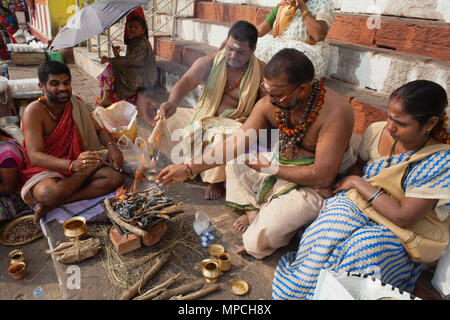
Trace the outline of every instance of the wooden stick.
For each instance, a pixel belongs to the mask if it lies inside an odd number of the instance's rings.
[[[185,296],[174,296],[169,300],[195,300],[219,289],[220,287],[220,285],[218,284],[214,284],[216,285],[209,286],[205,288],[191,293]]]
[[[168,261],[170,256],[170,254],[163,256],[159,258],[149,271],[148,271],[143,275],[142,279],[137,282],[129,289],[123,293],[119,300],[127,300],[131,299],[136,296],[142,286],[143,287]]]
[[[163,291],[162,293],[153,299],[154,300],[165,300],[169,299],[173,296],[183,295],[183,294],[202,288],[204,284],[204,280],[200,278],[200,280],[190,283],[180,287]]]
[[[129,231],[138,236],[143,237],[147,236],[147,232],[131,225],[125,222],[119,218],[112,208],[108,199],[105,199],[104,202],[106,210],[106,212],[109,218],[115,222],[118,226],[128,231]]]
[[[169,287],[174,283],[181,277],[181,273],[178,273],[177,275],[163,283],[149,290],[140,296],[137,297],[132,300],[148,300],[152,299],[162,293],[163,289]]]
[[[163,208],[160,212],[166,214],[172,214],[182,212],[184,211],[182,206],[182,202]]]

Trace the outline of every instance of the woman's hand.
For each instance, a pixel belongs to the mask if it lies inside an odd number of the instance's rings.
[[[92,167],[96,166],[99,164],[100,160],[99,156],[96,153],[89,151],[80,154],[77,159],[72,162],[71,167],[71,171],[75,173],[76,172],[80,172]]]
[[[188,169],[187,171],[186,165],[182,164],[178,164],[180,165],[170,165],[163,169],[157,177],[156,179],[156,183],[161,185],[165,185],[168,188],[172,187],[176,183],[185,181],[189,176]]]
[[[362,179],[362,178],[358,176],[354,175],[350,176],[345,177],[336,183],[334,187],[333,188],[333,193],[335,194],[339,192],[339,191],[348,190],[354,188],[356,188],[357,183],[363,180]]]

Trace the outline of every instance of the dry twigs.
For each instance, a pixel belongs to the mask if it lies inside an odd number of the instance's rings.
[[[177,281],[181,276],[180,272],[177,275],[163,283],[149,290],[140,296],[137,297],[132,300],[148,300],[152,299],[160,294],[164,291],[164,289],[169,287]]]
[[[169,300],[194,300],[209,294],[217,290],[221,287],[219,284],[214,284],[216,285],[212,285],[200,290],[193,292],[190,294],[184,296],[180,295],[178,296],[174,296]]]
[[[177,288],[165,290],[159,295],[152,300],[167,300],[174,296],[177,296],[185,294],[185,293],[193,291],[202,288],[204,284],[204,281],[205,280],[201,279],[196,281],[182,286]]]
[[[152,267],[151,269],[144,274],[140,281],[136,282],[131,288],[124,292],[120,298],[120,300],[127,300],[131,299],[136,296],[137,293],[139,293],[141,288],[168,262],[170,255],[165,255],[161,257],[160,257]]]
[[[86,240],[79,240],[72,242],[64,242],[60,244],[52,250],[46,250],[46,253],[55,255],[58,262],[63,263],[73,263],[80,262],[86,259],[95,255],[101,247],[100,240],[96,238],[90,238]]]

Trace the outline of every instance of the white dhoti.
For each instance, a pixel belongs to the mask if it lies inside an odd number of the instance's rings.
[[[226,205],[235,208],[245,211],[259,210],[259,213],[243,234],[243,241],[246,251],[256,258],[261,259],[271,254],[277,249],[287,245],[299,228],[310,223],[317,218],[323,203],[324,198],[311,188],[299,186],[294,183],[255,171],[244,164],[226,164]],[[349,148],[345,154],[339,172],[344,173],[357,160],[353,149]]]

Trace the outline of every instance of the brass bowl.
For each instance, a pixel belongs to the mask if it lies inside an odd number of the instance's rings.
[[[233,294],[240,295],[244,295],[248,292],[249,288],[249,286],[247,282],[241,279],[236,279],[232,281],[229,286],[230,290]]]
[[[16,250],[14,250],[9,253],[10,261],[10,263],[11,265],[19,262],[24,262],[24,255],[22,250],[18,249]]]
[[[86,219],[83,217],[77,216],[69,219],[65,221],[63,225],[64,233],[65,237],[70,241],[74,241],[80,239],[81,239],[86,236],[87,232],[87,230]]]

